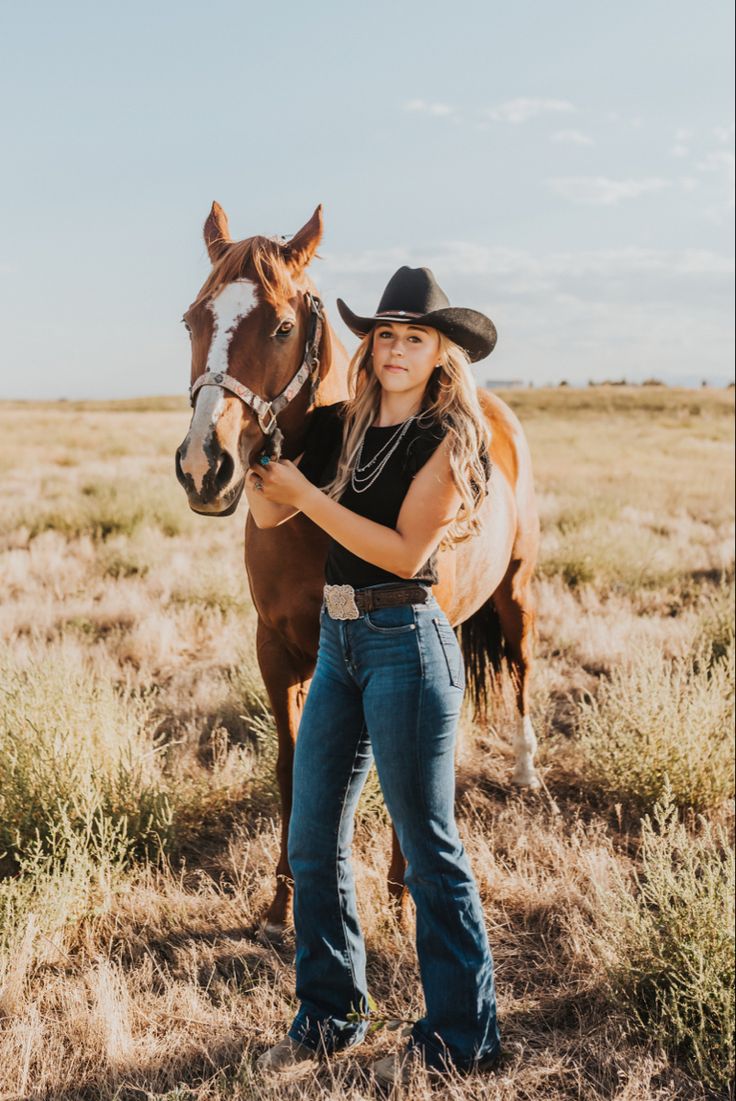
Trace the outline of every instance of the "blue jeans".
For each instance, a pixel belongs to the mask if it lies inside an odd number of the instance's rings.
[[[377,609],[354,620],[332,621],[323,606],[317,664],[299,728],[294,765],[294,790],[288,849],[295,888],[296,992],[301,1005],[288,1034],[296,1041],[331,1052],[361,1042],[368,1028],[367,1021],[350,1019],[351,1012],[368,1013],[365,949],[358,918],[350,856],[355,808],[374,755],[385,802],[407,862],[406,883],[416,906],[416,945],[427,1014],[413,1026],[409,1045],[421,1047],[426,1064],[440,1068],[449,1062],[467,1070],[499,1050],[493,966],[478,893],[454,819],[456,728],[465,685],[462,656],[452,628],[431,593],[427,603]]]

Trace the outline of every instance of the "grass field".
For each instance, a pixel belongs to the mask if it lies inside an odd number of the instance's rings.
[[[364,1046],[300,1081],[268,1085],[251,1070],[257,1054],[281,1036],[294,1009],[292,937],[277,945],[260,939],[254,927],[271,894],[278,842],[273,729],[254,655],[254,617],[242,565],[243,512],[221,521],[192,516],[173,473],[173,454],[189,423],[185,402],[167,398],[115,403],[0,403],[0,1099],[117,1100],[369,1099],[368,1062],[398,1046],[398,1033],[379,1027]],[[510,786],[512,713],[506,691],[487,729],[465,716],[458,756],[458,817],[482,896],[496,968],[501,1023],[509,1054],[498,1075],[433,1083],[420,1072],[405,1097],[514,1101],[668,1101],[733,1096],[733,509],[734,391],[613,388],[515,391],[507,396],[525,424],[534,458],[543,534],[538,580],[539,634],[533,701],[544,786],[540,793],[519,793]],[[384,1016],[412,1020],[423,1011],[411,932],[396,926],[384,892],[390,831],[374,780],[362,801],[354,856],[373,996]]]

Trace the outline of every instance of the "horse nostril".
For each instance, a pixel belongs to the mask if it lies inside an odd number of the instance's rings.
[[[182,455],[182,448],[180,447],[176,450],[175,457],[175,470],[176,476],[180,484],[184,485],[186,478],[186,476],[183,471],[181,463]]]
[[[231,456],[228,452],[223,452],[220,459],[217,470],[214,477],[214,484],[218,491],[222,490],[228,485],[232,478],[234,471],[234,462]]]

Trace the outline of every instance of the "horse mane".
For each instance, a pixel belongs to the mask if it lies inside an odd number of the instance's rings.
[[[223,254],[214,264],[193,305],[199,305],[211,297],[222,287],[240,278],[250,278],[259,283],[267,301],[274,304],[292,296],[294,291],[291,269],[283,254],[283,247],[280,239],[261,236],[255,236],[228,245]]]

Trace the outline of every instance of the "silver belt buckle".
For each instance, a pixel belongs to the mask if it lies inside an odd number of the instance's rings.
[[[324,589],[324,597],[327,611],[332,619],[341,620],[351,620],[359,618],[360,613],[355,600],[355,589],[350,585],[333,585],[325,584]]]

